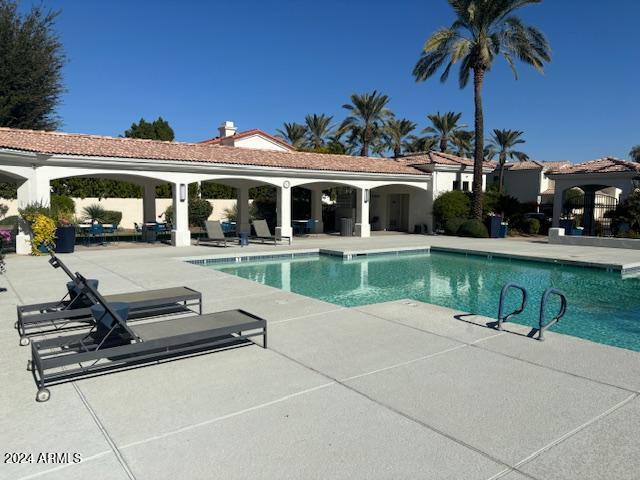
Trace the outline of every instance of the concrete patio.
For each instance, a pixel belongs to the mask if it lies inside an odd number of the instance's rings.
[[[9,290],[0,295],[1,410],[0,435],[3,453],[78,452],[84,461],[68,465],[33,463],[0,465],[0,479],[154,479],[334,478],[391,479],[636,479],[640,464],[640,354],[549,332],[544,343],[526,338],[524,327],[510,324],[504,333],[485,327],[490,319],[406,299],[355,308],[340,307],[183,262],[180,258],[325,248],[349,251],[410,247],[436,247],[564,262],[583,262],[620,270],[640,267],[640,251],[549,245],[541,241],[481,240],[410,235],[380,235],[368,239],[315,237],[295,241],[292,246],[256,245],[223,249],[205,247],[123,249],[105,250],[97,247],[62,257],[74,270],[99,279],[101,292],[112,293],[185,284],[202,292],[205,312],[241,307],[269,320],[270,349],[248,346],[54,386],[50,401],[36,404],[34,380],[25,368],[30,349],[19,346],[14,326],[16,304],[61,298],[66,278],[42,258],[10,256],[0,284]]]

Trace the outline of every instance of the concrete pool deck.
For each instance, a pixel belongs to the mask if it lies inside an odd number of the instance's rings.
[[[62,257],[73,269],[100,280],[101,292],[110,293],[183,284],[202,291],[205,312],[240,307],[269,320],[270,349],[252,346],[203,355],[51,387],[51,399],[42,405],[34,401],[36,387],[25,367],[30,349],[20,346],[13,326],[16,304],[55,299],[63,294],[66,278],[40,258],[10,256],[1,285],[9,289],[0,295],[0,379],[4,388],[0,389],[0,439],[4,452],[78,452],[84,462],[68,465],[36,463],[0,465],[0,478],[80,479],[249,478],[331,478],[566,479],[637,478],[640,463],[640,354],[549,332],[544,343],[526,338],[524,327],[509,325],[504,333],[485,327],[490,319],[406,299],[348,309],[176,260],[185,257],[330,249],[356,252],[364,249],[448,247],[498,254],[516,254],[620,266],[640,263],[640,252],[595,248],[574,248],[523,241],[477,240],[387,234],[369,239],[308,238],[288,246],[255,246],[222,250],[209,247],[103,250],[98,247]]]

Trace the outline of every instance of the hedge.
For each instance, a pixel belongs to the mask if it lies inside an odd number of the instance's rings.
[[[466,220],[460,227],[458,231],[458,235],[463,237],[482,238],[488,238],[489,236],[488,231],[485,225],[480,220]]]

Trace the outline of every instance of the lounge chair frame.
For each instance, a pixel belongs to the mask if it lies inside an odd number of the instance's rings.
[[[219,246],[221,244],[226,248],[228,242],[235,243],[239,242],[239,237],[235,236],[225,236],[221,225],[219,221],[206,221],[205,226],[207,234],[207,238],[198,238],[196,244],[198,245],[202,244],[204,245],[215,244]],[[217,224],[217,227],[211,227],[219,229],[221,236],[215,237],[210,236],[211,232],[209,230],[211,224]]]
[[[106,371],[140,366],[168,358],[178,358],[189,354],[206,351],[222,346],[252,343],[251,337],[263,336],[263,348],[267,348],[267,324],[265,320],[243,310],[232,310],[183,318],[174,318],[129,326],[100,294],[80,274],[75,274],[82,292],[92,296],[115,321],[109,331],[101,338],[95,338],[96,326],[89,333],[63,336],[33,341],[31,347],[32,358],[27,367],[32,372],[38,388],[36,400],[42,402],[50,398],[48,386]],[[111,342],[122,338],[126,341],[113,346]],[[163,330],[170,333],[163,336]]]
[[[258,240],[262,243],[269,242],[273,242],[276,246],[278,243],[278,241],[287,240],[289,245],[291,244],[291,236],[272,235],[268,225],[265,220],[254,220],[253,224],[256,234],[249,237],[250,240]],[[264,225],[260,228],[265,228],[269,233],[269,235],[260,235],[256,226],[259,222]]]
[[[17,320],[15,326],[20,336],[20,344],[24,346],[29,344],[30,338],[64,330],[83,328],[93,323],[90,307],[74,308],[77,303],[83,298],[87,298],[94,304],[98,303],[89,291],[72,299],[68,293],[59,301],[22,305],[17,306]],[[185,286],[171,288],[133,292],[105,296],[106,302],[124,302],[129,304],[130,309],[129,320],[137,320],[156,316],[190,312],[202,314],[202,293]],[[81,282],[55,254],[51,253],[50,264],[55,268],[61,268],[76,285],[80,286]]]

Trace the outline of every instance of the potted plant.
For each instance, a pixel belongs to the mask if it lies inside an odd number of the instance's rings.
[[[56,253],[72,253],[74,252],[76,237],[76,232],[75,227],[72,222],[72,215],[70,212],[60,211],[57,216],[57,225],[55,233],[56,241]]]
[[[36,213],[31,222],[31,226],[32,236],[31,240],[32,254],[37,256],[39,255],[48,253],[48,249],[55,249],[56,222],[42,213]]]

